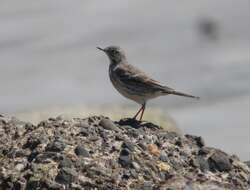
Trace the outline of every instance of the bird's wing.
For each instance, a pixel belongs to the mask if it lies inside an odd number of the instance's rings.
[[[115,70],[115,72],[118,77],[117,77],[120,81],[121,82],[128,86],[135,86],[138,88],[142,88],[147,90],[151,90],[150,89],[154,91],[157,90],[166,92],[167,91],[172,92],[173,90],[173,89],[166,86],[162,86],[159,82],[149,77],[143,72],[137,68],[131,65],[127,64],[120,64]]]

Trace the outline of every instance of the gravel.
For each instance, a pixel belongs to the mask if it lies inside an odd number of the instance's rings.
[[[182,136],[174,132],[165,131],[162,127],[149,122],[141,122],[126,118],[119,121],[113,121],[103,116],[94,116],[87,118],[77,118],[66,120],[59,117],[51,118],[36,125],[20,121],[18,119],[1,116],[0,121],[0,189],[29,189],[52,189],[56,190],[65,189],[150,189],[201,190],[224,189],[250,189],[250,174],[249,161],[241,162],[236,155],[230,155],[216,148],[207,147],[202,137],[191,135]]]

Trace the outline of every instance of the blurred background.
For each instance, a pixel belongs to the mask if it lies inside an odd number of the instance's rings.
[[[109,113],[115,112],[119,117],[123,117],[124,113],[132,115],[140,106],[124,98],[115,91],[108,77],[108,58],[94,47],[105,47],[111,45],[120,45],[127,53],[129,62],[144,70],[154,78],[175,89],[200,96],[202,100],[196,101],[191,99],[171,96],[156,99],[148,103],[148,114],[166,116],[174,119],[177,125],[183,132],[202,136],[208,146],[215,146],[233,154],[238,154],[242,160],[250,159],[250,37],[250,1],[240,0],[231,0],[147,1],[140,0],[116,1],[55,0],[36,1],[32,0],[1,0],[0,8],[0,113],[19,117],[27,120],[44,119],[52,113],[58,115],[66,112],[86,114],[99,114],[98,108]],[[131,111],[124,111],[124,107]]]

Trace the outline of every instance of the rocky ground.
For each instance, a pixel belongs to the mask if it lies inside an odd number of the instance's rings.
[[[174,132],[168,132],[156,125],[146,122],[140,122],[129,119],[123,119],[118,122],[114,122],[104,116],[95,116],[83,119],[78,118],[70,120],[66,120],[62,118],[52,118],[34,125],[11,118],[0,116],[0,189],[6,190],[11,189],[49,189],[53,190],[66,189],[119,189],[123,190],[132,189],[162,189],[175,190],[250,189],[250,162],[243,163],[234,155],[230,155],[216,148],[206,147],[203,138],[191,135],[181,136]]]

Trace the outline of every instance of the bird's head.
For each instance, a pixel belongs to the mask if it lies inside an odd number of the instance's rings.
[[[107,47],[103,49],[103,48],[98,47],[96,48],[106,53],[109,58],[111,62],[111,63],[115,63],[116,64],[121,63],[126,61],[126,57],[124,52],[120,47],[116,46],[109,46]]]

